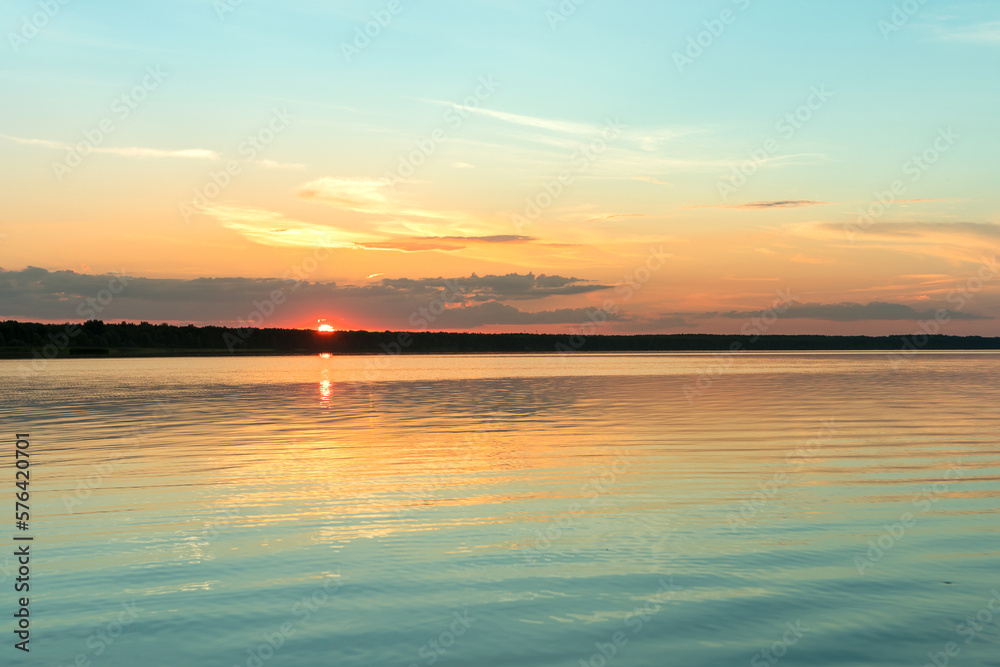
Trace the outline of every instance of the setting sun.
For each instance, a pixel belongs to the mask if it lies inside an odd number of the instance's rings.
[[[334,327],[328,324],[323,324],[319,326],[317,330],[322,333],[332,333],[336,331]]]

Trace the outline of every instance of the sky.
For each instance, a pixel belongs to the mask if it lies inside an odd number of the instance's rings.
[[[1000,150],[1000,3],[867,0],[814,3],[785,0],[646,1],[559,0],[157,0],[8,0],[0,10],[0,184],[0,318],[50,322],[91,319],[312,328],[321,319],[337,328],[568,332],[593,323],[604,333],[765,333],[1000,335],[1000,237],[996,158]]]

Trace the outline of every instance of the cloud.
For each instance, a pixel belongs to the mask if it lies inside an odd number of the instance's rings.
[[[396,200],[393,190],[393,183],[387,179],[361,179],[324,177],[303,184],[296,193],[302,200],[332,205],[339,209],[359,213],[384,216],[381,225],[389,227],[411,229],[419,225],[447,225],[450,231],[454,231],[456,224],[466,228],[479,227],[483,225],[466,214],[458,212],[419,209]]]
[[[642,218],[647,217],[646,214],[618,214],[614,215],[607,215],[594,218],[588,220],[585,222],[599,222],[611,220],[615,220],[625,218]]]
[[[834,304],[806,303],[792,302],[788,310],[778,316],[782,319],[810,319],[843,322],[850,322],[876,320],[885,321],[911,321],[934,320],[940,312],[935,310],[919,311],[908,305],[884,302],[872,302],[865,304],[847,302]],[[707,317],[719,317],[733,319],[748,319],[769,314],[764,311],[731,311],[722,313],[707,313]],[[954,320],[989,320],[994,318],[977,314],[947,310],[947,314]]]
[[[602,125],[589,123],[540,117],[473,106],[465,106],[441,100],[423,100],[430,103],[460,109],[464,114],[475,114],[515,126],[520,129],[504,129],[502,139],[494,142],[484,140],[472,142],[480,148],[493,151],[500,150],[509,155],[513,149],[524,151],[526,147],[513,148],[519,140],[536,147],[544,147],[540,156],[532,150],[530,158],[523,153],[518,160],[518,170],[538,161],[539,156],[545,164],[554,159],[564,163],[564,154],[574,149],[579,149],[597,138],[605,137],[609,124],[621,125],[612,142],[616,150],[604,154],[600,161],[605,174],[614,174],[617,178],[623,173],[657,173],[665,168],[681,171],[699,167],[708,168],[731,167],[732,162],[724,160],[706,160],[703,156],[687,159],[676,157],[677,149],[672,149],[669,155],[663,155],[665,144],[671,144],[683,137],[703,132],[702,128],[681,126],[673,127],[633,128],[619,124],[617,119],[609,119]],[[589,177],[599,177],[593,171]],[[652,182],[663,183],[650,178]]]
[[[514,274],[442,278],[386,278],[360,285],[343,285],[332,282],[298,282],[274,278],[222,278],[162,279],[130,277],[119,282],[112,274],[94,275],[30,267],[17,271],[0,271],[0,317],[65,321],[86,319],[87,300],[97,298],[113,280],[126,285],[99,314],[104,321],[135,320],[235,324],[257,309],[257,305],[279,290],[285,297],[266,324],[274,327],[297,322],[309,323],[321,316],[359,328],[413,328],[412,315],[442,303],[448,307],[434,327],[466,328],[495,324],[550,324],[587,322],[587,310],[574,308],[528,312],[500,302],[523,301],[584,294],[612,288],[575,278],[555,275]]]
[[[790,261],[798,263],[817,265],[830,265],[838,263],[834,260],[825,258],[820,258],[807,256],[801,253],[798,253],[790,257]]]
[[[955,222],[944,223],[940,222],[865,222],[852,215],[843,223],[809,223],[796,226],[792,230],[799,235],[829,243],[839,243],[845,248],[857,249],[872,248],[886,250],[896,253],[904,253],[923,258],[931,257],[981,266],[988,256],[1000,251],[1000,225],[989,223]]]
[[[217,160],[220,156],[214,151],[202,149],[166,150],[138,147],[116,148],[103,148],[99,147],[94,149],[95,152],[112,154],[125,157],[142,158],[153,158],[157,157],[203,159]]]
[[[1000,43],[1000,21],[993,21],[976,25],[972,25],[959,28],[954,28],[941,33],[940,38],[949,41],[958,41],[974,43]]]
[[[658,179],[651,177],[639,176],[631,177],[631,180],[636,180],[640,181],[647,182],[659,185],[664,185],[674,187],[674,184],[669,182]]]
[[[1000,225],[992,223],[978,223],[966,222],[944,223],[931,222],[927,223],[876,223],[864,230],[863,235],[877,235],[895,237],[907,237],[916,238],[931,234],[944,233],[955,236],[962,236],[995,239],[1000,237]],[[842,231],[843,225],[824,224],[824,228]]]
[[[761,210],[778,209],[797,208],[822,205],[828,205],[831,203],[811,200],[779,200],[777,201],[763,201],[740,204],[731,204],[692,206],[684,207],[689,209],[706,208],[717,208],[747,210]]]
[[[415,280],[404,278],[383,280],[382,285],[395,290],[408,290],[420,294],[426,293],[430,289],[450,289],[454,292],[454,287],[459,287],[464,300],[475,301],[508,300],[531,300],[556,296],[577,295],[612,289],[610,285],[591,284],[579,278],[554,275],[543,275],[509,273],[505,275],[489,275],[481,277],[475,274],[468,277],[452,279],[448,282],[444,278]]]
[[[377,242],[368,242],[359,244],[358,248],[369,249],[395,250],[411,252],[437,250],[442,251],[455,251],[464,249],[476,244],[518,244],[531,243],[538,240],[534,237],[511,235],[495,235],[493,236],[456,236],[397,238],[389,241]]]
[[[457,105],[451,102],[431,100],[432,103],[450,106],[513,124],[529,127],[579,135],[599,134],[602,128],[592,125],[568,121],[562,121],[524,115],[514,113],[497,111],[481,107]]]
[[[251,241],[259,244],[280,247],[301,247],[358,249],[364,240],[379,240],[371,235],[360,235],[337,227],[304,222],[286,217],[279,213],[262,209],[217,206],[204,209],[206,214],[218,220],[223,227],[235,231]]]
[[[305,167],[305,164],[295,163],[282,163],[267,159],[253,161],[253,164],[267,168],[278,169],[300,169]]]
[[[330,225],[304,222],[287,217],[279,213],[262,209],[216,206],[205,209],[205,213],[217,219],[225,227],[239,233],[249,240],[265,245],[280,247],[332,248],[383,251],[417,252],[426,251],[458,251],[477,245],[514,244],[528,244],[538,241],[535,237],[511,235],[453,236],[406,236],[376,231],[352,231]]]
[[[330,203],[349,210],[365,212],[382,212],[389,202],[390,183],[383,179],[374,180],[368,179],[346,179],[326,177],[311,181],[301,186],[298,191],[298,196],[304,200]]]
[[[494,325],[530,325],[575,324],[588,323],[592,321],[592,316],[596,309],[592,308],[568,308],[533,312],[523,311],[515,307],[495,301],[491,301],[467,307],[446,309],[435,324],[452,329],[471,328]],[[605,313],[609,321],[621,321],[625,317],[619,313]]]
[[[700,325],[689,320],[685,317],[677,314],[669,314],[669,313],[650,318],[638,317],[631,318],[628,323],[627,329],[629,333],[646,334],[666,333],[678,329],[689,329],[698,328]]]
[[[169,150],[141,147],[92,147],[89,152],[109,154],[132,158],[173,158],[206,159],[212,160],[219,159],[219,154],[214,151],[203,149],[191,149]],[[0,135],[9,140],[19,143],[30,145],[36,145],[59,150],[78,150],[72,145],[67,143],[36,139],[26,139],[4,135]]]

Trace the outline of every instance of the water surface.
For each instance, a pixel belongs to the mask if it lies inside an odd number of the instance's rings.
[[[955,641],[952,665],[1000,665],[1000,599],[988,608],[1000,580],[998,415],[1000,355],[988,353],[923,353],[896,368],[884,354],[682,354],[58,360],[23,378],[24,361],[0,361],[0,382],[9,450],[16,432],[30,432],[32,459],[32,651],[28,661],[5,641],[2,664],[69,665],[82,657],[93,665],[577,666],[583,665],[924,665]],[[12,571],[0,569],[3,608],[13,607]]]

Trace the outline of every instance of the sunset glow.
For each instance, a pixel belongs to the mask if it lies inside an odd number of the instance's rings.
[[[344,329],[577,332],[598,308],[615,313],[600,324],[603,333],[736,333],[783,297],[790,306],[767,333],[912,334],[942,311],[941,333],[993,335],[1000,315],[998,191],[995,185],[995,90],[984,83],[982,69],[999,44],[992,3],[959,2],[945,11],[928,5],[896,26],[888,5],[858,1],[809,5],[728,0],[724,35],[707,30],[719,13],[703,4],[638,0],[628,3],[451,3],[405,6],[382,28],[364,3],[111,3],[69,5],[5,61],[6,109],[0,135],[6,184],[0,250],[4,316],[48,323],[90,317],[77,309],[120,272],[131,278],[123,297],[92,313],[102,319],[240,326],[260,301],[278,295],[257,326],[295,327],[318,309],[337,308]],[[377,36],[362,48],[352,43],[366,28]]]
[[[0,667],[47,665],[315,666],[644,667],[651,665],[814,667],[915,665],[996,666],[1000,484],[1000,188],[997,184],[1000,0],[714,0],[172,0],[8,0],[0,14],[5,53],[0,68],[0,404],[4,409],[8,547],[0,565],[8,630]]]

